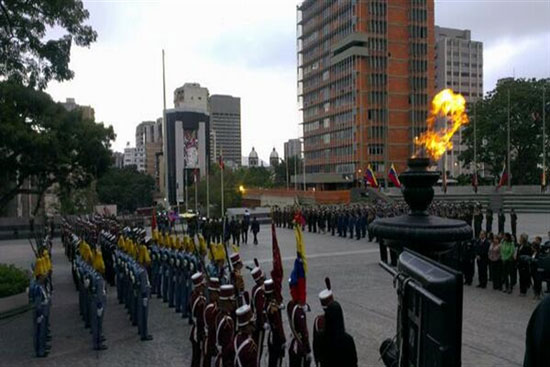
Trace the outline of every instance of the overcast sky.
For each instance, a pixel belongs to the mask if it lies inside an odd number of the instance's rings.
[[[281,154],[284,141],[301,135],[296,97],[296,0],[220,0],[120,1],[84,1],[90,13],[89,23],[98,31],[98,40],[89,49],[73,47],[70,64],[76,75],[73,80],[63,83],[51,82],[47,90],[58,102],[74,96],[77,103],[94,107],[97,120],[113,126],[117,135],[114,150],[122,151],[127,141],[135,145],[135,126],[142,121],[156,119],[162,115],[162,76],[161,49],[166,51],[166,74],[167,108],[173,107],[173,90],[187,82],[197,82],[208,88],[211,94],[228,94],[241,97],[242,153],[247,156],[253,145],[265,161],[274,146]],[[435,9],[436,25],[471,30],[473,39],[484,42],[484,91],[493,89],[497,79],[508,76],[541,78],[550,76],[550,0],[438,0]]]

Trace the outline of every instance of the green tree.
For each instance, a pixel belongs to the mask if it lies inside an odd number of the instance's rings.
[[[99,201],[103,204],[116,204],[118,212],[133,212],[140,207],[148,207],[153,205],[153,193],[155,186],[155,181],[151,176],[137,171],[135,166],[120,168],[113,167],[109,169],[105,175],[98,180],[97,185],[97,190]]]
[[[483,100],[477,101],[474,118],[474,106],[469,107],[469,115],[471,119],[477,118],[476,128],[477,132],[477,162],[485,164],[489,169],[491,174],[496,177],[500,174],[507,157],[507,130],[508,108],[508,92],[510,97],[511,173],[512,177],[512,184],[518,185],[533,184],[540,184],[542,156],[542,101],[543,89],[546,89],[546,101],[550,100],[550,82],[546,80],[524,79],[516,79],[499,84],[496,89],[488,93]],[[474,137],[473,130],[474,124],[472,120],[469,125],[464,128],[463,135],[463,142],[468,148],[459,155],[465,167],[470,167],[473,161],[473,153]],[[550,104],[547,104],[546,144],[548,147],[550,130]],[[548,163],[550,155],[546,159]]]
[[[302,165],[302,160],[298,157],[294,156],[288,158],[288,173],[287,170],[287,163],[284,159],[281,163],[274,167],[275,176],[274,179],[274,187],[286,187],[287,183],[287,172],[288,174],[289,188],[294,188],[294,184],[291,181],[292,176],[297,175],[301,173]]]
[[[39,195],[34,214],[38,211],[45,191],[55,183],[63,190],[86,188],[97,177],[101,176],[111,164],[110,143],[116,137],[112,128],[85,118],[79,109],[69,112],[60,104],[54,102],[48,94],[9,81],[0,83],[0,209],[18,194],[32,194]],[[27,188],[24,182],[31,182],[31,188]]]
[[[71,46],[73,41],[80,46],[88,46],[97,39],[97,34],[91,27],[84,24],[90,15],[80,0],[34,0],[30,1],[12,0],[0,0],[0,79],[14,80],[29,86],[44,89],[50,80],[62,81],[72,79],[74,74],[69,67]],[[55,33],[63,33],[58,39],[51,39],[51,32],[55,27]]]

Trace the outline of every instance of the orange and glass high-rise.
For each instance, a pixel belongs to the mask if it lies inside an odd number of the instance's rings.
[[[383,182],[392,163],[400,173],[406,168],[406,161],[416,150],[413,139],[424,130],[430,100],[434,93],[434,0],[304,0],[297,9],[298,100],[302,115],[306,185],[320,189],[332,189],[350,187],[360,182],[369,164],[381,182]]]

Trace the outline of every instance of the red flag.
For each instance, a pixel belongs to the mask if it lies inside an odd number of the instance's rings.
[[[279,304],[282,302],[282,291],[283,269],[282,260],[277,238],[276,235],[275,225],[272,221],[272,244],[273,264],[273,268],[271,272],[271,276],[274,284],[274,288],[275,298]]]
[[[151,228],[152,231],[154,231],[157,227],[156,211],[153,207],[152,213]]]
[[[508,180],[508,175],[507,170],[506,163],[504,163],[502,173],[501,171],[500,177],[496,190],[498,191],[500,187],[501,187],[507,184]]]
[[[219,159],[219,166],[223,171],[224,169],[224,165],[223,156],[224,155],[220,154]]]

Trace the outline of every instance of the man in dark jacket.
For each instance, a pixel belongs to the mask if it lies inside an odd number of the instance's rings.
[[[489,261],[488,257],[488,253],[490,245],[489,241],[486,237],[486,232],[482,231],[480,234],[478,239],[476,240],[475,249],[476,258],[478,270],[478,279],[479,283],[476,287],[482,288],[486,288],[487,284],[487,274]]]
[[[526,367],[539,367],[548,366],[548,361],[550,361],[550,348],[548,348],[548,340],[550,340],[550,296],[546,296],[537,307],[531,316],[526,332],[526,347],[523,366]]]
[[[251,230],[253,233],[254,239],[253,241],[254,245],[258,245],[257,235],[260,229],[259,224],[259,223],[256,218],[257,217],[253,217],[253,220],[251,224]]]

